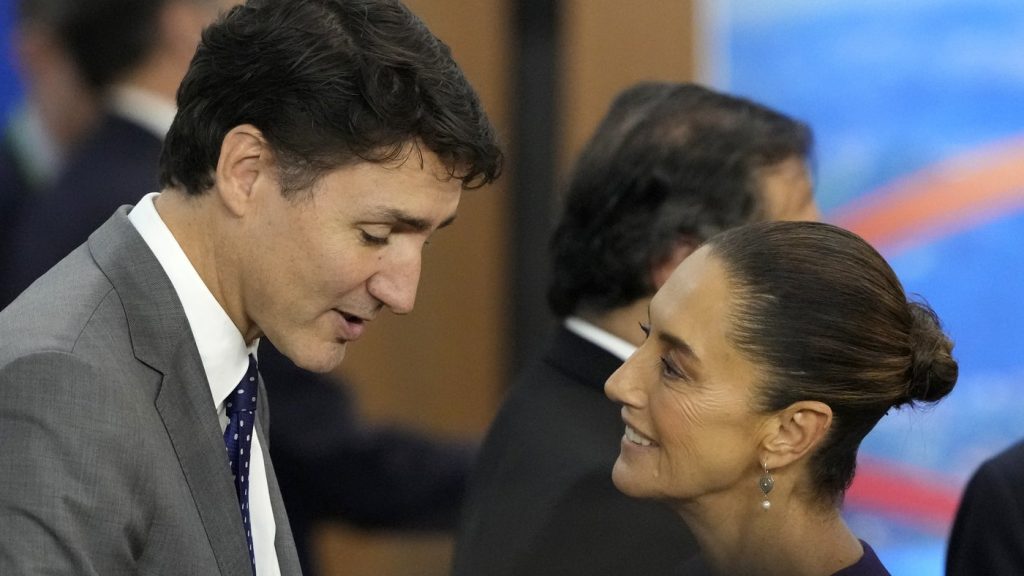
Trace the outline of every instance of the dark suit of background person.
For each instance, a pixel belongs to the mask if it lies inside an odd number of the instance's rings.
[[[41,148],[51,148],[49,144],[32,145],[34,139],[29,133],[36,132],[41,139],[44,133],[36,116],[25,107],[17,111],[7,125],[0,140],[0,310],[16,296],[12,282],[9,278],[9,262],[12,256],[11,245],[11,230],[18,220],[22,206],[28,199],[36,194],[48,178],[34,173],[33,160],[47,153]]]
[[[22,290],[86,239],[118,206],[135,203],[142,195],[159,189],[156,172],[163,140],[152,131],[112,111],[104,116],[96,130],[87,137],[49,193],[38,196],[25,207],[24,213],[14,231],[12,263],[12,285]]]
[[[1003,452],[983,463],[968,483],[953,526],[948,549],[946,571],[948,576],[984,575],[989,576],[1007,576],[1024,574],[1024,442],[1019,442]]]
[[[312,545],[313,530],[318,522],[341,521],[361,528],[412,531],[451,531],[455,527],[475,453],[469,446],[454,442],[440,442],[403,429],[369,427],[359,422],[347,384],[298,368],[264,339],[259,348],[260,371],[269,388],[268,401],[275,435],[270,446],[304,574],[317,574]],[[83,141],[50,192],[33,203],[18,226],[16,279],[11,282],[20,291],[81,243],[121,205],[133,205],[145,194],[158,189],[158,163],[164,137],[173,115],[174,86],[168,81],[163,92],[122,81],[108,88],[106,111],[95,130]],[[135,73],[152,65],[144,59],[132,65]],[[99,70],[102,63],[89,63],[89,52],[77,59]],[[159,76],[159,71],[147,70],[143,77]],[[112,33],[107,42],[119,42]],[[120,76],[109,72],[103,78]]]
[[[554,275],[548,298],[556,315],[565,321],[542,359],[516,377],[485,439],[471,484],[453,561],[454,576],[609,576],[669,574],[699,552],[692,536],[670,507],[624,497],[610,479],[624,429],[619,410],[602,392],[605,381],[639,343],[648,301],[673,268],[711,233],[761,218],[817,216],[804,161],[810,150],[810,132],[804,125],[753,103],[691,85],[641,84],[620,94],[582,153],[573,172],[562,220],[552,240]]]
[[[10,504],[21,502],[33,513],[0,518],[0,574],[122,574],[129,565],[139,574],[249,574],[251,569],[232,479],[226,471],[222,434],[201,359],[179,299],[163,268],[121,210],[40,282],[0,314],[0,333],[19,336],[0,347],[4,384],[1,388],[4,418],[0,418],[0,437],[5,445],[18,445],[31,461],[9,459],[10,452],[0,451],[0,487]],[[283,574],[299,574],[298,561],[272,467],[267,470],[277,537],[275,546]],[[41,486],[54,493],[46,502],[30,502]],[[37,404],[46,398],[61,398],[53,410]],[[265,436],[268,422],[263,410],[256,429]],[[45,356],[43,361],[27,362],[25,353]],[[106,522],[88,521],[94,514],[104,514]],[[63,412],[69,406],[77,407],[75,414]],[[74,485],[57,485],[74,478]]]
[[[78,72],[62,40],[69,12],[65,3],[48,0],[19,0],[11,32],[13,53],[24,97],[7,120],[0,143],[0,310],[15,298],[21,286],[11,278],[13,230],[22,217],[21,208],[32,199],[47,191],[62,168],[65,157],[93,125],[97,114],[96,96]]]
[[[17,214],[30,188],[23,168],[17,157],[9,136],[5,135],[0,144],[0,310],[15,297],[14,288],[8,278],[11,240],[10,231],[16,220]]]
[[[278,469],[278,476],[304,573],[310,575],[321,573],[313,555],[313,531],[319,523],[342,522],[366,530],[419,531],[452,531],[456,526],[475,452],[470,446],[455,442],[441,442],[404,429],[366,425],[360,421],[350,389],[345,382],[298,368],[266,341],[259,349],[260,370],[268,384],[274,434],[270,452]]]

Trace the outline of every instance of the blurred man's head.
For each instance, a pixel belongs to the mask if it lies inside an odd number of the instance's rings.
[[[201,30],[215,18],[219,12],[237,3],[226,0],[77,0],[72,2],[60,30],[63,41],[86,82],[96,90],[101,91],[121,82],[159,83],[158,90],[171,98],[185,72],[199,40]]]
[[[220,11],[234,5],[237,0],[18,0],[12,36],[15,57],[25,94],[25,105],[15,119],[18,160],[33,188],[47,185],[60,170],[63,159],[97,124],[112,88],[123,84],[145,91],[171,106],[177,89],[198,44],[202,28],[211,22]]]
[[[640,83],[620,94],[578,160],[570,180],[563,216],[552,239],[554,278],[549,289],[549,303],[557,316],[580,315],[593,317],[649,299],[677,265],[704,240],[723,230],[757,220],[817,219],[807,162],[812,148],[812,133],[806,125],[761,105],[691,84]]]
[[[42,178],[45,172],[47,179],[57,171],[57,165],[33,167],[36,162],[55,163],[83,137],[92,126],[98,115],[99,99],[92,86],[86,81],[68,44],[67,32],[72,26],[77,10],[75,0],[20,0],[17,5],[16,20],[13,27],[13,47],[17,67],[29,109],[36,115],[45,140],[43,151],[52,158],[25,158],[24,162]]]

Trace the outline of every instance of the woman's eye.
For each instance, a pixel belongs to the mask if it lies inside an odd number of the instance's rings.
[[[361,234],[363,242],[368,245],[380,246],[387,245],[389,240],[387,236],[382,237],[376,236],[370,234],[365,231],[361,231]]]
[[[688,379],[688,376],[682,371],[676,368],[670,361],[663,357],[661,358],[662,372],[664,376],[675,379]]]

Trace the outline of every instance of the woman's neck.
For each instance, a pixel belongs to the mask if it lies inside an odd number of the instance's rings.
[[[766,510],[760,506],[761,499],[755,485],[750,494],[736,499],[735,494],[710,495],[698,501],[677,504],[675,508],[696,536],[708,564],[719,574],[740,575],[754,574],[761,575],[827,576],[856,562],[863,554],[862,546],[843,521],[838,510],[821,506],[792,494],[773,494],[771,508]]]

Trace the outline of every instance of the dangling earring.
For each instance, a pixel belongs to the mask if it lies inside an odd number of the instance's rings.
[[[763,495],[763,499],[761,503],[762,508],[767,511],[771,507],[771,503],[768,498],[769,493],[771,492],[774,486],[774,479],[769,470],[766,461],[762,461],[763,473],[759,480],[759,487]]]

